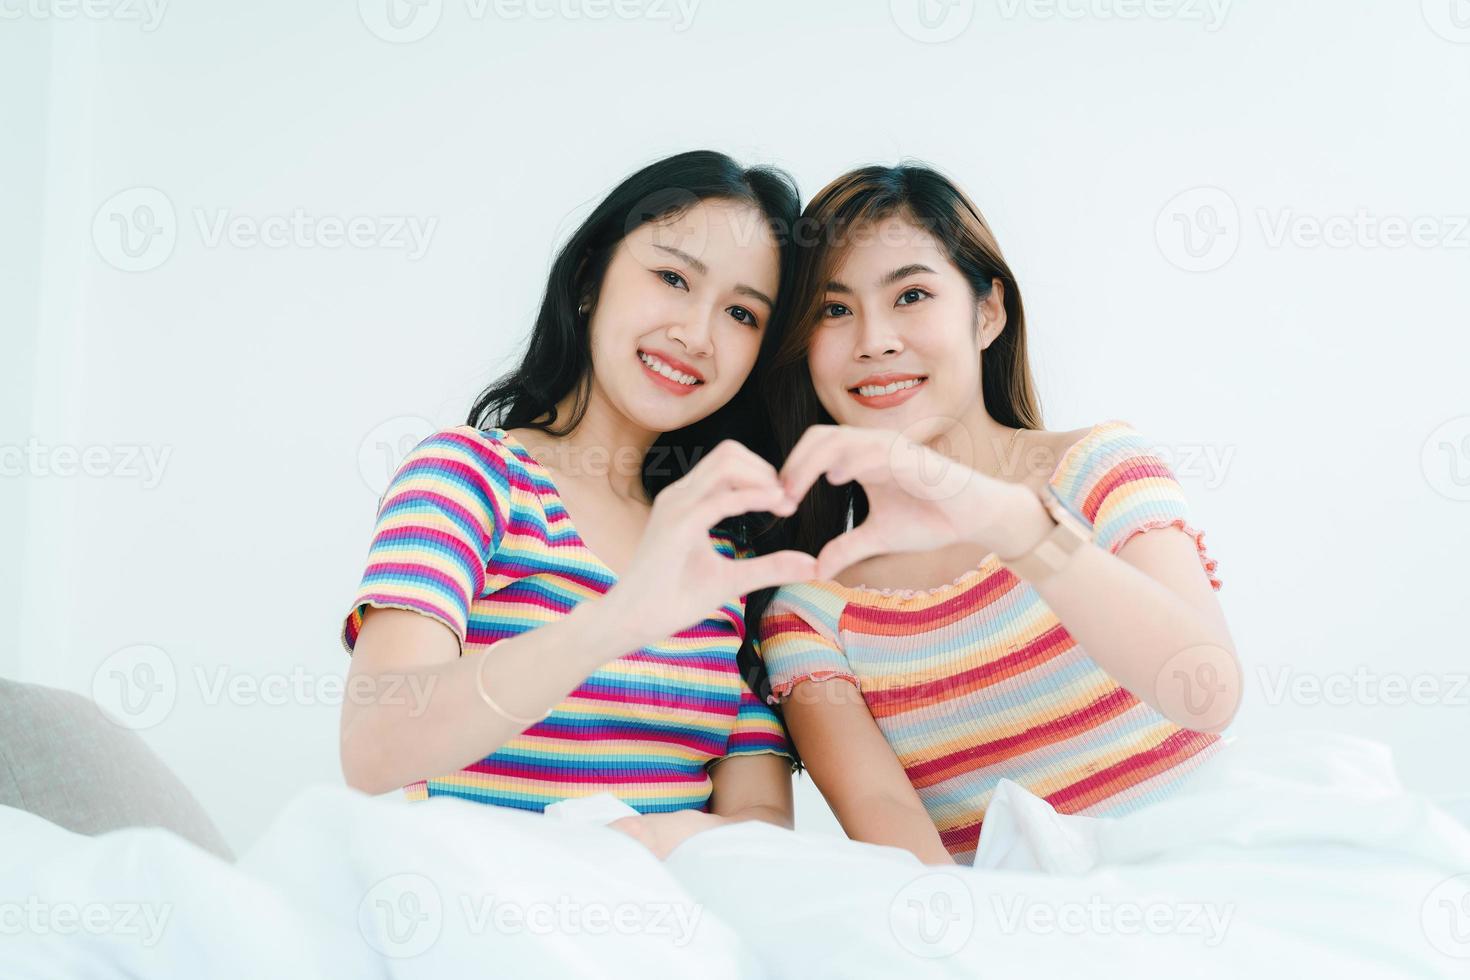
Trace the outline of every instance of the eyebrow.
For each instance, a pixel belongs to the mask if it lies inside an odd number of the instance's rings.
[[[654,247],[679,259],[689,265],[702,275],[707,274],[709,270],[707,265],[692,255],[677,248],[654,243]]]
[[[752,287],[741,284],[735,287],[735,291],[739,294],[750,296],[763,302],[770,308],[774,309],[774,303],[772,299],[762,292]]]
[[[922,263],[912,263],[893,270],[881,278],[877,283],[878,288],[887,286],[916,273],[935,273],[934,269]],[[853,290],[849,286],[834,280],[827,283],[827,291],[852,294]]]
[[[705,263],[686,252],[677,248],[654,243],[654,247],[677,258],[691,266],[695,271],[702,275],[708,274],[709,270]],[[740,284],[735,287],[735,291],[742,295],[746,295],[764,302],[769,307],[774,308],[774,302],[769,296],[755,288],[744,284]]]

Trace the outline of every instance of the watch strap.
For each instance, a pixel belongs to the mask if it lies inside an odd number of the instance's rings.
[[[1052,493],[1049,485],[1037,495],[1054,522],[1052,529],[1027,553],[1012,559],[1004,559],[1003,563],[1021,578],[1031,582],[1039,582],[1065,566],[1079,547],[1091,539],[1091,531],[1079,522]]]

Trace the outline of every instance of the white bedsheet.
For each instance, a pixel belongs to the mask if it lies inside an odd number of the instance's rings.
[[[600,825],[613,811],[571,806],[562,819],[437,797],[407,807],[328,784],[303,791],[286,806],[260,840],[233,867],[165,831],[134,829],[86,839],[15,809],[0,807],[0,976],[7,978],[173,977],[294,978],[615,976],[648,977],[1061,976],[1470,977],[1470,830],[1396,782],[1387,748],[1365,740],[1306,732],[1265,740],[1238,738],[1167,801],[1115,821],[1062,816],[1014,783],[1003,783],[988,813],[975,868],[926,868],[901,850],[744,823],[696,835],[661,864],[632,840]]]

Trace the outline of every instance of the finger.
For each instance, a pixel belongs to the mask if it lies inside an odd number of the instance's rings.
[[[818,578],[831,581],[844,569],[864,559],[892,551],[881,539],[879,532],[870,525],[863,524],[831,540],[822,548],[817,557]]]
[[[861,431],[843,426],[814,426],[803,435],[785,461],[780,473],[780,480],[787,493],[794,499],[802,499],[817,480],[846,454],[856,453],[861,442]]]
[[[867,443],[841,455],[828,469],[825,475],[829,482],[838,485],[854,481],[871,482],[872,477],[886,469],[891,472],[892,468],[891,446],[878,446],[871,443]]]
[[[754,512],[767,512],[781,516],[788,516],[795,511],[795,505],[778,485],[725,490],[692,502],[689,506],[687,516],[698,523],[699,527],[706,530],[728,518]]]
[[[822,577],[818,574],[817,558],[798,550],[784,550],[767,555],[746,559],[732,560],[736,567],[736,576],[740,595],[746,595],[760,589],[798,582],[811,581]]]
[[[723,489],[779,484],[779,476],[775,468],[766,460],[736,440],[726,439],[699,460],[678,483],[689,491],[690,496],[701,496]]]

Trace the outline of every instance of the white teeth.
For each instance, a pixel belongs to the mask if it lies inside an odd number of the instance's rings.
[[[908,379],[903,381],[895,382],[885,386],[867,385],[861,386],[857,389],[859,394],[866,397],[871,397],[894,393],[894,392],[917,386],[924,379]]]
[[[691,375],[677,371],[667,364],[654,356],[640,351],[639,356],[644,363],[657,373],[686,386],[691,386],[697,383],[697,379]]]

